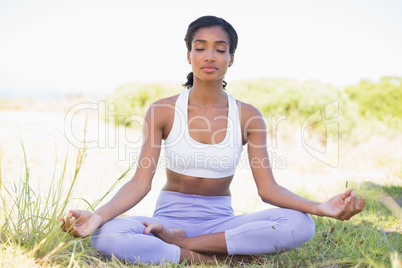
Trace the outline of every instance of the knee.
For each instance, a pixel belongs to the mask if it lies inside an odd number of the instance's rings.
[[[311,217],[308,214],[297,211],[293,211],[290,216],[290,220],[291,220],[293,226],[293,230],[296,237],[295,238],[299,240],[301,244],[305,243],[313,237],[315,233],[315,224]]]
[[[141,233],[143,233],[145,228],[140,222],[126,218],[116,218],[101,226],[101,227],[90,236],[91,240],[92,246],[95,250],[99,251],[108,255],[112,254],[116,244],[117,243],[126,236]]]
[[[114,227],[112,222],[108,222],[103,225],[90,236],[91,240],[92,246],[95,250],[99,251],[108,255],[112,253],[111,250],[114,246],[113,245],[117,235]]]

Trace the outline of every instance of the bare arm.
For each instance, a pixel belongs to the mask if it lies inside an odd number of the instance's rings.
[[[248,156],[254,179],[256,183],[259,195],[263,201],[279,207],[288,208],[315,215],[332,217],[342,220],[348,220],[354,215],[362,211],[364,206],[364,197],[362,196],[359,202],[356,195],[352,189],[349,190],[342,194],[338,195],[323,203],[312,201],[295,194],[283,187],[277,184],[274,178],[270,164],[267,149],[266,138],[266,129],[265,124],[261,115],[253,106],[248,106],[243,109],[243,113],[245,122],[245,133],[247,134],[248,148]]]
[[[159,105],[155,102],[149,109],[145,117],[143,131],[143,143],[140,156],[138,160],[136,172],[131,180],[121,187],[121,189],[116,193],[112,199],[94,213],[83,211],[70,211],[66,219],[60,219],[63,223],[62,228],[64,231],[69,232],[76,237],[80,237],[88,235],[97,229],[101,225],[118,216],[135,206],[146,196],[151,189],[152,180],[156,170],[161,148],[161,143],[166,116],[168,113],[166,106]]]
[[[147,194],[151,188],[149,184],[140,180],[133,179],[128,182],[120,188],[120,189],[111,200],[95,212],[98,215],[102,218],[101,225],[118,216],[127,211],[133,207],[141,201]]]
[[[157,103],[152,104],[145,117],[143,129],[143,143],[140,156],[137,163],[136,171],[132,179],[123,186],[109,202],[95,212],[102,217],[102,224],[125,212],[133,207],[141,201],[148,193],[151,189],[151,184],[156,170],[161,148],[161,144],[166,113],[165,108]]]

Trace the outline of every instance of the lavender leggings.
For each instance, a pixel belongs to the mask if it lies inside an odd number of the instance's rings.
[[[179,227],[183,229],[188,237],[192,237],[210,233],[225,232],[228,254],[265,254],[293,249],[301,245],[313,237],[315,225],[313,221],[307,214],[287,209],[270,209],[255,213],[235,216],[231,204],[231,196],[206,196],[192,195],[169,191],[161,191],[153,217],[145,217],[137,216],[116,218],[106,223],[97,231],[91,237],[92,244],[95,249],[109,256],[113,255],[120,259],[125,259],[133,262],[154,263],[158,264],[164,262],[178,263],[180,258],[180,248],[175,245],[169,244],[151,235],[144,235],[145,226],[141,222],[159,222],[169,229]]]

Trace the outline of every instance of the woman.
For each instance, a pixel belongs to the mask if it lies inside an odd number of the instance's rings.
[[[275,181],[271,170],[266,145],[266,130],[262,116],[256,108],[235,99],[223,90],[227,84],[223,79],[228,69],[233,63],[238,38],[234,28],[223,19],[205,15],[190,24],[185,39],[188,51],[187,58],[192,70],[185,85],[188,89],[177,95],[153,103],[146,114],[145,123],[149,126],[144,131],[144,141],[135,175],[118,192],[109,202],[94,213],[86,211],[70,211],[63,223],[62,229],[76,237],[91,235],[93,247],[107,255],[136,262],[156,263],[167,262],[214,262],[213,256],[242,255],[256,255],[288,250],[298,247],[314,236],[314,221],[305,213],[347,220],[364,209],[364,196],[359,200],[352,189],[334,197],[324,203],[318,203],[303,198],[278,185]],[[234,216],[229,189],[242,147],[247,144],[248,156],[259,195],[263,201],[280,207],[251,214]],[[160,194],[153,217],[117,217],[140,202],[151,189],[151,183],[158,161],[162,145],[162,139],[168,164],[166,171],[167,182]]]

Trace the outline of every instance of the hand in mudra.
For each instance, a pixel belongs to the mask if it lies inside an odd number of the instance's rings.
[[[70,210],[66,218],[60,218],[62,225],[61,227],[64,232],[68,232],[73,236],[77,238],[79,237],[83,237],[87,236],[91,234],[101,225],[102,219],[98,214],[92,213],[88,211],[76,210]]]
[[[361,212],[364,208],[365,200],[363,194],[360,198],[360,203],[356,194],[353,189],[350,189],[345,192],[341,194],[335,196],[330,199],[326,202],[322,203],[318,206],[318,215],[323,216],[331,217],[340,220],[348,220],[355,215]]]

